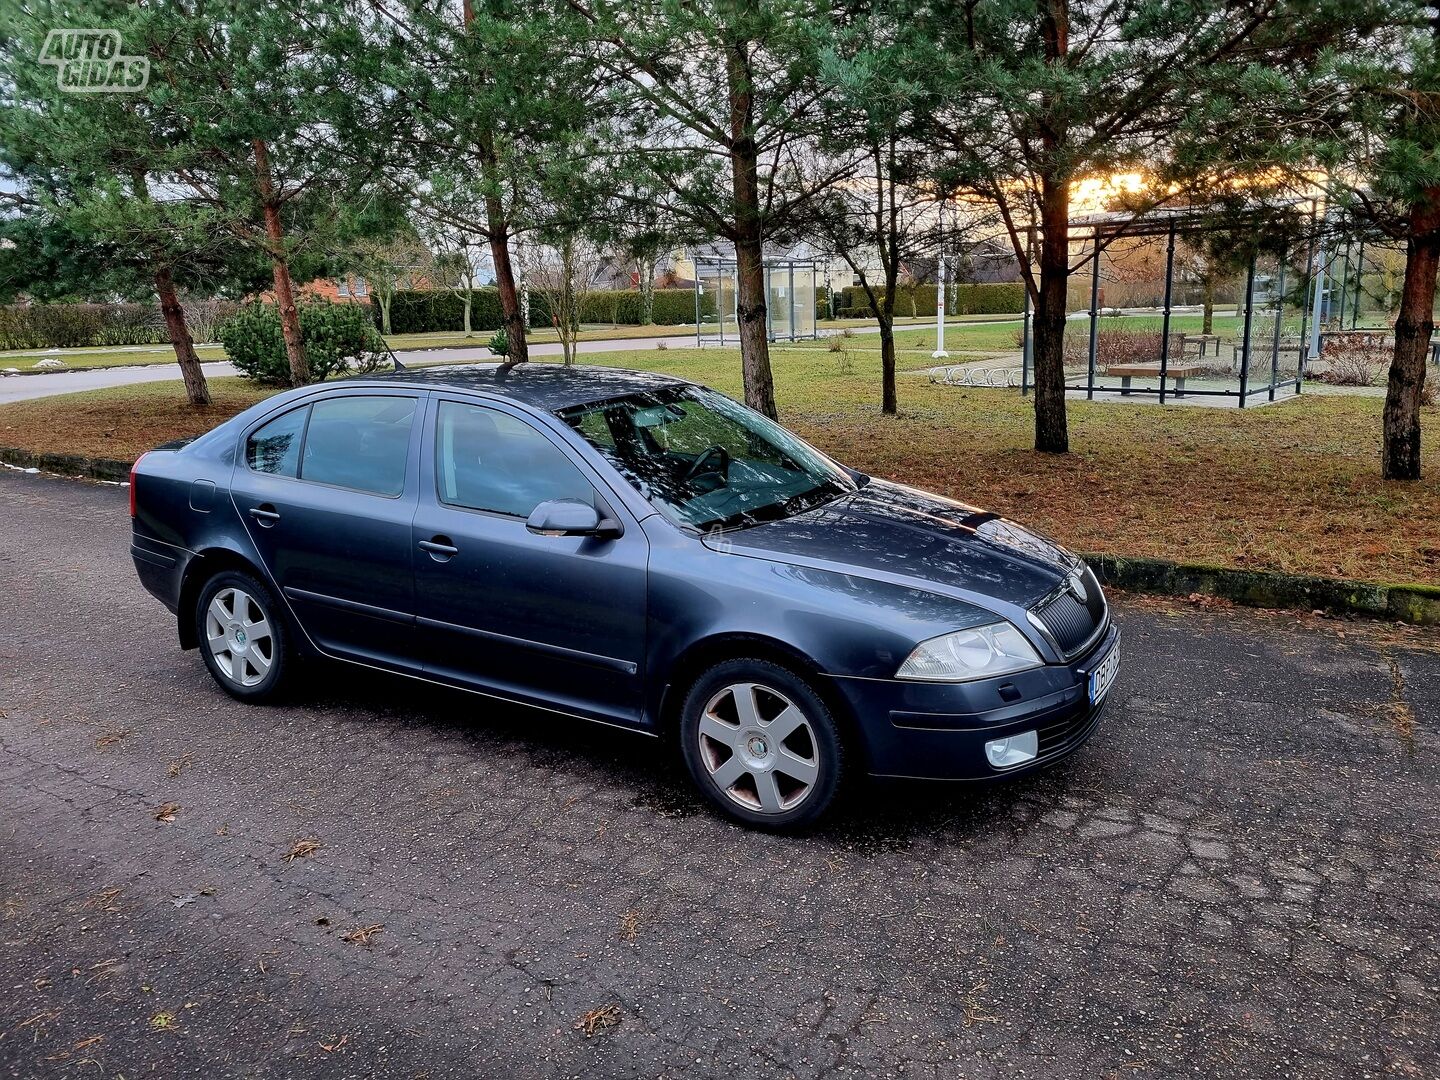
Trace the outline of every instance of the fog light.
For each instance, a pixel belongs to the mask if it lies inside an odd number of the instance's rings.
[[[1037,758],[1038,750],[1038,731],[1031,730],[1004,738],[988,741],[985,745],[986,756],[990,764],[997,769],[1009,768]]]

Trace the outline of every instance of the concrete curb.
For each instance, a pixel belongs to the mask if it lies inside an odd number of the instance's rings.
[[[1095,554],[1085,556],[1104,583],[1125,590],[1171,596],[1207,595],[1248,606],[1306,610],[1398,621],[1419,625],[1440,625],[1440,588],[1423,585],[1390,585],[1263,571],[1253,571],[1194,564],[1180,564],[1161,559]]]
[[[133,462],[68,454],[36,453],[16,448],[0,447],[0,462],[22,469],[32,468],[51,473],[112,481],[127,481]]]
[[[1217,597],[1248,606],[1327,612],[1440,627],[1440,588],[1422,585],[1390,585],[1262,571],[1253,571],[1194,564],[1181,564],[1162,559],[1093,553],[1084,555],[1104,584],[1124,590],[1159,595],[1186,597],[1195,594]],[[112,481],[127,481],[132,462],[65,454],[40,454],[15,448],[0,447],[0,461],[19,468],[33,468],[52,473]]]

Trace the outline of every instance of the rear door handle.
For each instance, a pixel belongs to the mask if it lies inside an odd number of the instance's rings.
[[[263,527],[271,527],[280,520],[280,514],[267,504],[249,509],[249,514]]]
[[[419,542],[419,547],[429,553],[437,561],[445,561],[458,554],[459,548],[448,542],[448,537],[438,536],[432,540],[423,540]]]

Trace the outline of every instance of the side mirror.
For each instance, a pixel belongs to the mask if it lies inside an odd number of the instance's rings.
[[[562,499],[545,501],[537,505],[527,519],[526,527],[531,533],[548,536],[588,536],[607,537],[620,535],[619,523],[612,519],[604,519],[593,505],[579,500]]]

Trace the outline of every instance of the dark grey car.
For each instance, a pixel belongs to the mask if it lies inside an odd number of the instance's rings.
[[[854,774],[954,779],[986,779],[1051,763],[1079,747],[1093,730],[1118,665],[1118,638],[1094,573],[1067,552],[995,514],[846,469],[776,424],[711,390],[676,378],[621,370],[524,365],[506,377],[491,366],[436,369],[312,386],[276,395],[190,443],[145,454],[132,475],[133,560],[146,587],[176,613],[182,646],[197,647],[220,686],[243,701],[272,697],[302,657],[328,657],[654,735],[675,736],[695,782],[716,806],[746,824],[782,829],[815,820]]]

